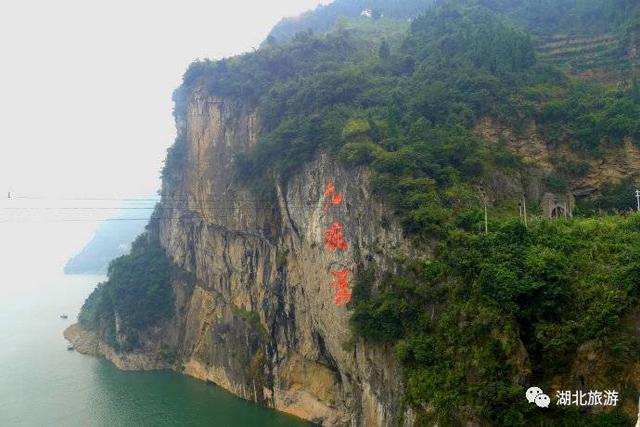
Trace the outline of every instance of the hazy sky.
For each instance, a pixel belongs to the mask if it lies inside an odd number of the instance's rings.
[[[243,52],[259,45],[270,29],[281,17],[296,15],[319,4],[320,0],[218,1],[120,1],[29,0],[1,2],[0,7],[0,51],[2,55],[0,77],[0,190],[10,189],[21,194],[108,195],[128,195],[154,192],[158,186],[158,172],[167,147],[174,139],[171,96],[188,64],[195,58],[218,58]]]
[[[86,241],[97,224],[58,223],[50,220],[54,214],[48,211],[36,225],[13,221],[16,212],[1,209],[23,205],[5,198],[10,189],[14,194],[49,198],[32,207],[58,207],[60,197],[103,197],[124,198],[144,194],[154,194],[160,185],[158,177],[166,149],[174,140],[171,96],[188,64],[196,58],[218,58],[244,52],[258,46],[281,17],[296,15],[327,1],[314,0],[224,1],[156,1],[25,0],[0,2],[0,258],[4,268],[23,269],[30,265],[49,265],[57,267]]]

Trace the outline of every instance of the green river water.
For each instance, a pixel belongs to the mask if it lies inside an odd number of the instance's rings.
[[[10,277],[0,284],[5,291],[12,287],[20,291],[0,293],[0,426],[266,426],[304,426],[308,424],[286,415],[251,404],[234,396],[215,386],[170,372],[122,372],[107,361],[68,351],[61,332],[74,321],[85,298],[102,278],[93,276],[45,276],[34,271]],[[69,314],[69,321],[59,318],[61,313]]]

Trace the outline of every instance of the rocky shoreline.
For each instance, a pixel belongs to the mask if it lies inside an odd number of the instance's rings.
[[[71,344],[78,353],[89,356],[104,358],[112,363],[118,368],[125,371],[164,370],[172,370],[202,381],[212,382],[231,393],[242,397],[240,391],[234,388],[233,384],[226,378],[224,372],[218,372],[218,375],[212,375],[211,369],[190,362],[180,370],[173,366],[142,353],[118,353],[112,348],[100,340],[95,333],[84,329],[77,323],[68,327],[63,333],[64,338]],[[332,415],[330,408],[320,407],[314,398],[299,390],[299,395],[296,403],[289,406],[284,402],[271,408],[307,420],[312,420],[319,412],[329,419]]]
[[[79,324],[73,324],[66,329],[63,333],[64,337],[71,343],[77,352],[86,355],[97,357],[103,357],[110,361],[118,368],[126,371],[147,370],[173,369],[170,365],[165,362],[159,360],[142,353],[117,353],[110,347],[99,340],[95,333],[81,328]]]
[[[84,330],[77,324],[73,324],[63,331],[64,338],[75,348],[73,349],[82,354],[95,356],[99,356],[99,347],[98,340],[95,334]]]

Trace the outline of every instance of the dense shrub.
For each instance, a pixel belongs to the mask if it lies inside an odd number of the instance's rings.
[[[129,350],[137,344],[138,334],[172,316],[174,309],[174,296],[170,278],[178,272],[171,263],[159,243],[151,239],[148,234],[143,234],[133,243],[130,254],[119,257],[110,263],[107,281],[99,285],[87,299],[80,313],[79,320],[83,327],[98,332],[105,340],[118,349]],[[118,321],[118,330],[116,330],[116,317]]]
[[[601,213],[614,214],[628,212],[636,209],[637,206],[635,197],[635,192],[640,187],[634,178],[630,177],[616,183],[605,183],[600,189],[599,194],[594,195],[586,199],[580,200],[577,206],[577,213],[583,215],[592,215]]]
[[[637,305],[640,288],[637,274],[640,270],[640,216],[617,217],[533,223],[527,228],[520,222],[506,222],[489,235],[452,232],[441,245],[437,260],[408,262],[402,274],[382,277],[377,285],[371,272],[360,277],[354,293],[352,322],[355,332],[369,340],[396,343],[396,352],[403,364],[407,386],[407,399],[416,406],[432,405],[434,421],[452,422],[463,405],[474,416],[497,425],[538,425],[562,419],[569,425],[587,425],[592,419],[555,408],[546,412],[531,410],[522,397],[529,382],[550,390],[553,376],[569,372],[578,347],[585,342],[595,342],[616,361],[609,372],[602,373],[611,384],[617,383],[622,374],[621,367],[634,360],[640,347],[637,339],[627,336],[621,320]]]

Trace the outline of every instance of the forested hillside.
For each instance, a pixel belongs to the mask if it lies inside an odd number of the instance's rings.
[[[522,0],[478,0],[478,4],[486,7],[494,12],[510,17],[530,29],[533,33],[540,34],[554,32],[569,34],[579,32],[587,32],[594,33],[611,31],[628,22],[639,10],[639,4],[632,0],[544,0],[537,1]]]
[[[612,362],[604,383],[617,384],[639,350],[636,335],[626,335],[623,326],[639,294],[632,254],[640,250],[633,237],[639,231],[636,219],[575,219],[552,224],[537,221],[528,229],[503,215],[498,202],[488,236],[478,235],[482,214],[477,188],[483,187],[495,171],[517,171],[525,165],[505,144],[491,145],[472,132],[479,119],[488,116],[519,132],[535,121],[547,144],[564,147],[585,160],[558,167],[548,175],[547,185],[557,191],[568,191],[573,180],[589,172],[589,158],[598,158],[604,150],[617,150],[626,138],[640,142],[640,92],[631,74],[626,84],[608,86],[572,78],[537,55],[534,38],[545,34],[614,31],[638,8],[631,2],[444,2],[415,20],[400,47],[392,48],[385,41],[376,46],[358,37],[357,31],[340,31],[321,36],[300,33],[286,45],[268,46],[255,53],[219,62],[195,62],[185,76],[185,85],[204,84],[215,94],[251,97],[261,104],[267,134],[253,152],[236,160],[241,178],[259,180],[275,168],[285,177],[320,149],[331,152],[344,163],[368,165],[375,173],[372,187],[394,205],[408,235],[429,246],[437,241],[438,260],[425,262],[406,259],[406,276],[391,278],[367,265],[352,305],[354,332],[368,339],[395,343],[406,370],[408,403],[430,409],[424,419],[449,420],[459,417],[460,407],[468,407],[469,416],[501,425],[531,425],[532,419],[544,423],[555,419],[576,425],[588,421],[578,412],[536,411],[521,398],[528,383],[549,386],[561,376],[568,377],[580,347],[592,342]],[[624,423],[622,411],[596,415],[592,422]],[[602,208],[631,208],[633,200],[628,193],[618,205],[602,203]],[[326,29],[328,7],[301,21],[323,20]],[[348,3],[356,11],[365,5]],[[614,272],[604,283],[605,270]],[[623,390],[632,398],[634,387]]]
[[[540,1],[520,0],[460,0],[456,4],[474,8],[484,8],[501,17],[504,21],[530,31],[533,37],[533,44],[542,60],[560,66],[573,73],[595,75],[600,79],[609,80],[629,75],[630,69],[638,65],[638,39],[640,19],[640,6],[634,0],[544,0]],[[289,40],[298,33],[308,31],[323,33],[334,30],[339,26],[350,26],[362,29],[373,26],[403,28],[406,21],[413,19],[435,5],[447,5],[447,0],[359,1],[339,0],[329,5],[319,7],[315,10],[294,18],[283,19],[273,30],[267,42],[272,43]],[[361,16],[362,11],[372,11],[371,17]],[[393,31],[387,31],[389,37],[393,36]]]
[[[260,121],[259,141],[248,151],[236,152],[232,161],[235,179],[253,190],[267,206],[278,204],[276,191],[321,153],[349,168],[364,167],[371,173],[370,190],[390,209],[414,249],[413,256],[396,255],[394,268],[378,265],[369,258],[357,261],[358,279],[350,305],[352,340],[345,349],[360,341],[392,347],[402,368],[404,405],[413,410],[416,425],[569,425],[628,425],[636,414],[640,381],[637,301],[640,294],[640,218],[628,212],[634,207],[633,191],[640,171],[640,88],[634,75],[636,3],[622,0],[548,1],[442,1],[431,7],[422,2],[367,2],[340,0],[294,21],[285,21],[275,28],[269,41],[256,52],[217,61],[196,61],[190,66],[174,96],[178,123],[185,122],[188,97],[199,90],[221,99],[256,107]],[[554,403],[556,390],[616,389],[620,394],[620,404],[610,407],[551,406],[544,410],[526,402],[526,388],[535,385],[550,393]],[[610,77],[599,80],[576,72],[594,68],[593,57],[550,55],[548,42],[557,34],[576,36],[606,34],[613,40],[604,60],[595,65]],[[417,15],[403,34],[371,37],[356,26],[333,26],[338,16],[357,17],[363,8],[380,9],[383,16],[407,19]],[[123,258],[111,265],[114,276],[85,305],[84,323],[89,326],[101,319],[99,293],[111,296],[122,291],[120,270],[129,259]],[[188,168],[187,140],[180,136],[169,152],[163,174],[165,182],[178,181]],[[550,219],[544,204],[555,197],[569,199],[562,218]],[[143,241],[138,242],[133,254],[142,260]],[[172,313],[154,308],[154,318]]]

